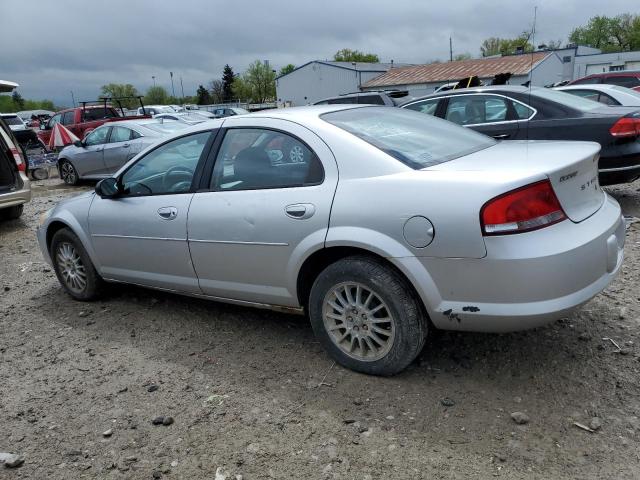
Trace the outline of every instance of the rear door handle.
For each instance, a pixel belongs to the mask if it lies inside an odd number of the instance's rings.
[[[491,136],[495,139],[506,139],[510,137],[512,135],[508,134],[499,134]]]
[[[293,204],[285,206],[285,214],[289,217],[295,219],[306,219],[311,217],[315,212],[315,207],[313,204],[305,203],[298,204]]]
[[[165,220],[172,220],[176,218],[178,213],[178,211],[176,207],[161,207],[163,208],[159,208],[157,212],[160,217]]]
[[[131,146],[130,145],[129,143],[126,143],[122,145],[123,148],[127,148]]]

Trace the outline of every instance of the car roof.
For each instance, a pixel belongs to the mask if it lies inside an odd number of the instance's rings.
[[[607,76],[636,76],[640,75],[640,70],[624,70],[622,71],[604,72],[587,75],[576,80],[580,80],[584,78],[600,77]]]
[[[559,87],[555,87],[555,89],[560,90],[579,90],[583,89],[606,90],[619,90],[618,86],[610,84],[576,84],[572,85],[567,85]]]

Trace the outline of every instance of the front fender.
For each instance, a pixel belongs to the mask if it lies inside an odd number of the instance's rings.
[[[91,198],[86,198],[78,197],[76,202],[65,203],[64,207],[56,207],[50,216],[39,230],[38,233],[40,243],[43,255],[45,259],[50,261],[49,246],[46,242],[46,238],[51,227],[58,223],[64,224],[68,228],[77,236],[90,258],[97,271],[101,271],[101,266],[92,244],[88,227],[88,213],[95,194],[91,194]],[[87,204],[84,206],[82,200],[86,200]]]

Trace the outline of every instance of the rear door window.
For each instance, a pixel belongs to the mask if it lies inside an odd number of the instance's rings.
[[[516,113],[517,120],[525,120],[530,118],[535,112],[533,109],[523,104],[513,100],[512,104]]]
[[[324,171],[320,161],[312,150],[296,138],[280,131],[252,128],[228,129],[217,156],[211,183],[211,190],[247,190],[300,187],[322,183],[324,176]]]
[[[462,96],[451,97],[448,103],[445,118],[448,120],[461,125],[474,125],[498,122],[507,120],[507,115],[508,111],[507,100],[501,97],[489,95],[460,95]]]
[[[126,142],[130,140],[132,131],[127,128],[119,126],[113,126],[110,137],[110,143]]]

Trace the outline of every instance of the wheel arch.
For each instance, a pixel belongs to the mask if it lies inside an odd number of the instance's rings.
[[[392,258],[384,256],[370,249],[349,245],[336,245],[317,250],[307,257],[299,269],[296,284],[296,293],[299,304],[307,311],[310,292],[313,284],[318,275],[329,265],[347,257],[358,256],[365,256],[373,259],[395,271],[407,284],[423,309],[423,313],[431,324],[430,315],[433,298],[439,292],[425,292],[424,288],[418,286],[415,276],[410,274],[402,263],[397,262]]]
[[[79,240],[92,261],[93,265],[98,272],[101,272],[101,265],[98,261],[97,255],[92,247],[88,234],[72,215],[66,215],[63,217],[57,217],[50,220],[46,226],[45,235],[44,239],[48,255],[51,255],[51,243],[54,235],[60,230],[67,227]]]

